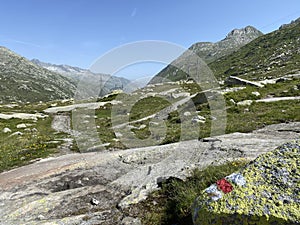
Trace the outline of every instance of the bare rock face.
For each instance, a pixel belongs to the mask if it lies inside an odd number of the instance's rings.
[[[299,187],[300,180],[300,140],[285,144],[273,151],[263,154],[253,161],[243,169],[217,182],[203,191],[202,195],[195,201],[193,219],[195,225],[216,224],[300,224],[300,185]]]
[[[0,224],[11,225],[19,224],[26,225],[47,225],[52,224],[79,225],[139,224],[139,218],[127,218],[123,213],[123,209],[146,198],[150,192],[159,188],[159,183],[163,180],[172,177],[184,179],[188,176],[193,168],[203,168],[213,163],[221,163],[225,161],[243,158],[253,159],[263,153],[269,152],[285,142],[298,138],[300,123],[288,123],[269,126],[251,133],[238,133],[228,134],[212,138],[206,138],[202,140],[194,140],[160,146],[155,146],[118,151],[106,152],[73,153],[53,158],[44,159],[38,162],[6,172],[0,173]],[[287,186],[291,180],[287,180]],[[283,164],[289,162],[285,160]]]

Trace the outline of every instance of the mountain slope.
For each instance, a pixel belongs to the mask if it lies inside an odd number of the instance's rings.
[[[123,89],[126,85],[130,83],[131,82],[127,79],[120,77],[113,76],[106,74],[96,74],[91,72],[91,71],[77,67],[75,67],[67,65],[57,65],[49,63],[42,62],[37,59],[30,60],[37,65],[49,70],[60,74],[68,78],[73,79],[77,84],[83,77],[87,78],[89,76],[93,78],[97,77],[101,79],[105,84],[103,89],[100,95],[104,95],[110,92],[115,89]]]
[[[280,27],[279,29],[275,31],[260,37],[239,49],[240,50],[226,57],[223,57],[209,64],[210,67],[218,78],[225,78],[229,76],[238,76],[252,80],[261,80],[267,77],[277,77],[300,70],[300,18],[291,23]]]
[[[230,32],[226,37],[226,38],[216,43],[202,42],[197,43],[192,46],[188,49],[196,53],[202,59],[206,62],[208,63],[214,61],[219,58],[223,56],[229,55],[231,53],[260,36],[264,34],[252,26],[247,26],[247,27],[240,29],[235,29]]]
[[[226,38],[220,41],[215,43],[207,42],[200,42],[193,45],[188,49],[195,53],[203,60],[207,63],[213,62],[217,59],[230,54],[246,44],[250,42],[263,34],[255,28],[250,26],[240,29],[235,29],[230,32],[226,37]],[[184,73],[173,66],[169,65],[156,75],[149,83],[157,83],[161,82],[161,80],[165,78],[172,81],[178,81],[176,80],[186,79],[188,76]],[[186,52],[174,61],[178,62],[175,65],[179,65],[181,69],[184,66],[189,66],[188,56],[187,52]]]
[[[20,56],[6,48],[0,46],[0,102],[4,103],[11,102],[28,102],[46,101],[58,99],[63,99],[72,97],[76,88],[74,82],[67,78],[38,66],[34,64],[25,58]]]

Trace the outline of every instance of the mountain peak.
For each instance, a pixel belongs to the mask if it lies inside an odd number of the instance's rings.
[[[198,55],[202,59],[207,63],[210,63],[224,56],[229,55],[243,46],[247,44],[262,35],[264,34],[252,26],[248,26],[240,29],[235,29],[228,33],[228,35],[223,40],[214,43],[210,42],[199,42],[192,45],[189,49]],[[156,75],[149,83],[158,83],[162,81],[162,78],[166,78],[169,80],[177,81],[178,80],[185,79],[189,76],[181,71],[169,65]],[[188,57],[186,57],[186,54],[182,54],[178,59],[177,57],[177,62],[181,61],[181,68],[186,67],[190,65]]]
[[[252,36],[253,35],[258,36],[262,35],[262,32],[261,32],[254,27],[252,26],[246,26],[246,27],[239,29],[234,29],[230,32],[227,35],[225,39],[238,37],[245,36],[250,36],[248,35]]]
[[[36,64],[43,63],[41,61],[35,58],[31,60],[31,62]]]

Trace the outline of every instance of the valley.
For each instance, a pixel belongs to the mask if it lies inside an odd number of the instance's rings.
[[[95,74],[90,71],[65,65],[48,64],[35,59],[30,61],[0,46],[0,132],[0,223],[5,225],[22,224],[86,224],[162,224],[163,219],[177,215],[165,215],[166,198],[162,193],[172,180],[178,181],[181,186],[197,171],[232,164],[236,171],[262,154],[268,153],[284,143],[299,139],[300,125],[300,69],[299,65],[300,33],[299,18],[275,31],[265,35],[251,26],[231,31],[224,40],[214,43],[199,42],[188,48],[202,58],[217,79],[215,84],[205,83],[199,84],[192,78],[200,74],[186,52],[156,75],[145,87],[140,87],[129,93],[121,90],[131,82],[126,79],[103,74]],[[75,93],[81,78],[91,76],[87,83],[92,82],[94,78],[104,80],[104,91],[97,98],[77,99]],[[190,206],[185,206],[180,210],[184,218],[191,218]],[[179,224],[186,224],[183,219]],[[87,86],[87,97],[90,90]],[[183,71],[191,71],[189,75]]]

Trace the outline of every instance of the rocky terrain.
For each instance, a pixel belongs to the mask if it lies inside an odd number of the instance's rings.
[[[199,42],[191,46],[189,49],[190,50],[196,53],[201,58],[206,62],[209,63],[216,60],[217,59],[230,54],[231,53],[237,50],[241,47],[247,44],[258,37],[262,36],[264,34],[252,26],[247,26],[247,27],[239,29],[235,29],[229,32],[226,37],[222,40],[218,42],[214,43],[204,42]]]
[[[143,218],[132,212],[135,204],[145,200],[149,194],[157,190],[170,178],[184,180],[192,174],[195,168],[202,169],[241,159],[251,160],[274,149],[280,145],[299,138],[300,116],[299,112],[300,96],[298,55],[299,45],[299,26],[298,20],[262,37],[260,32],[251,27],[231,31],[222,42],[211,44],[197,44],[192,48],[204,57],[215,74],[217,79],[213,84],[206,82],[200,84],[188,79],[184,74],[169,67],[161,72],[168,82],[162,83],[153,82],[145,87],[130,93],[116,92],[92,99],[68,99],[73,92],[79,79],[88,71],[64,65],[60,66],[35,62],[45,68],[36,65],[4,48],[0,49],[2,70],[0,74],[3,98],[0,108],[0,223],[5,225],[24,224],[78,224],[82,225],[115,224],[142,224]],[[194,68],[185,57],[180,57],[175,63],[184,67]],[[159,201],[152,201],[153,207],[160,208]],[[108,91],[118,87],[109,82]],[[90,73],[92,77],[99,79],[99,75]],[[265,46],[263,52],[257,46]],[[278,61],[270,66],[275,57]],[[70,85],[71,89],[66,88],[66,84]],[[227,45],[232,46],[225,51]],[[75,81],[68,78],[74,76]],[[26,92],[22,93],[22,86]],[[238,50],[241,45],[246,45]]]
[[[134,218],[123,218],[122,209],[145,198],[149,192],[154,190],[158,187],[158,183],[169,177],[177,177],[184,179],[195,166],[201,168],[212,163],[220,163],[224,160],[229,159],[248,158],[252,159],[261,154],[267,152],[288,141],[299,138],[299,122],[286,124],[272,125],[248,134],[236,133],[220,136],[213,139],[196,140],[161,146],[110,152],[99,152],[80,154],[70,154],[54,158],[45,159],[30,165],[5,172],[0,175],[0,184],[1,188],[0,201],[1,209],[0,213],[1,223],[9,225],[20,224],[124,224],[126,220],[131,222]]]

